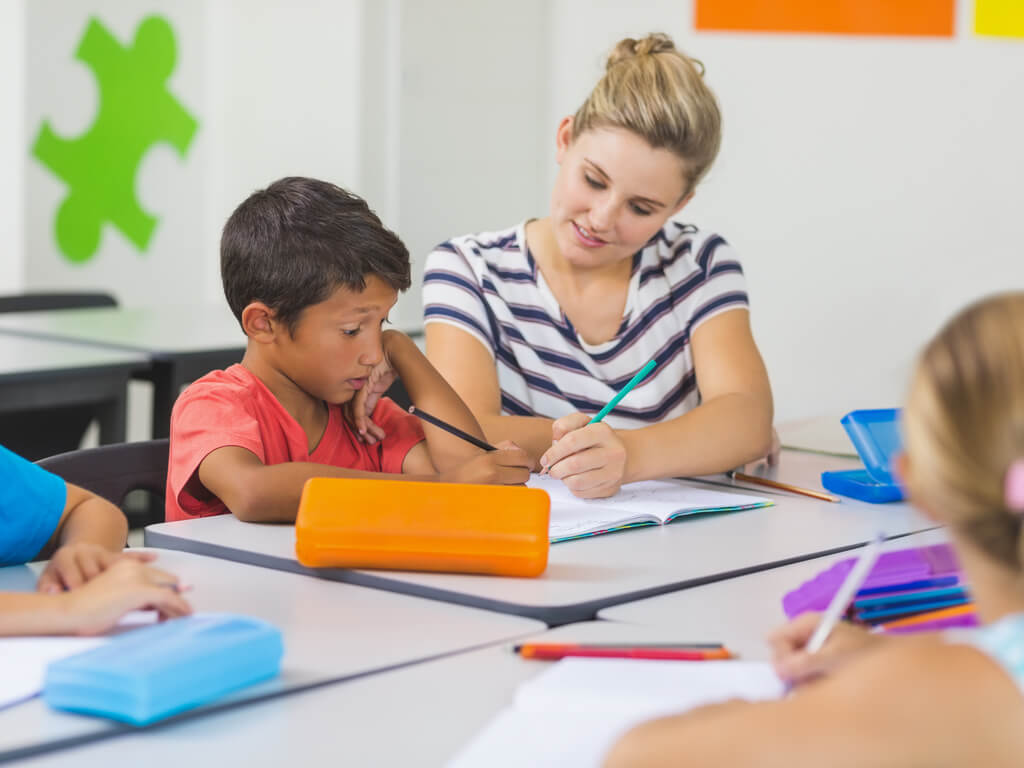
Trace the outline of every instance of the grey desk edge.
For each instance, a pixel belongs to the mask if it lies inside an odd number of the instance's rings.
[[[145,528],[144,533],[145,546],[184,551],[262,567],[357,585],[538,620],[552,627],[583,621],[596,620],[598,611],[608,607],[787,565],[856,549],[865,545],[867,540],[728,571],[667,583],[648,588],[575,603],[550,606],[534,606],[478,596],[389,578],[387,572],[375,573],[337,568],[314,569],[303,566],[298,561],[226,546],[179,538]],[[908,533],[889,537],[894,540],[912,533]],[[627,531],[607,535],[629,535]]]

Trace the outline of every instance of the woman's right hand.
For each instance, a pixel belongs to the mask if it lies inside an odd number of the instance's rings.
[[[812,654],[804,649],[819,624],[822,614],[818,612],[808,612],[802,614],[773,632],[768,639],[773,655],[773,664],[778,676],[796,685],[827,674],[852,656],[886,641],[885,636],[870,633],[867,629],[842,621],[835,626],[821,650]]]
[[[512,442],[504,441],[496,446],[498,450],[486,452],[466,461],[450,470],[441,473],[438,479],[442,482],[482,484],[522,485],[528,481],[533,463],[527,453]]]
[[[112,564],[104,571],[83,585],[54,597],[61,602],[67,631],[82,635],[100,634],[114,627],[125,614],[134,610],[156,609],[162,619],[190,615],[192,608],[178,593],[178,579],[173,575],[133,558],[124,558]]]

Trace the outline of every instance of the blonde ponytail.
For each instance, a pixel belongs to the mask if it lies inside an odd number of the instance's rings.
[[[612,127],[626,129],[642,137],[654,148],[666,148],[684,160],[685,193],[689,193],[706,174],[718,153],[721,142],[721,114],[716,98],[704,81],[704,65],[677,50],[671,38],[661,33],[655,33],[640,39],[627,38],[619,42],[608,57],[605,73],[573,118],[573,136],[578,136],[590,129]]]

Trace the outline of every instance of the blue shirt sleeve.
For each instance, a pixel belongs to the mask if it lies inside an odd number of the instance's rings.
[[[53,534],[59,524],[66,502],[67,488],[63,479],[24,459],[0,445],[0,566],[24,563],[35,558]]]

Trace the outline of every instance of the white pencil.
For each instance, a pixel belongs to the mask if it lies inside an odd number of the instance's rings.
[[[885,533],[879,532],[872,541],[865,546],[858,559],[837,591],[804,649],[807,653],[814,654],[820,650],[875,564],[882,544],[885,540]]]

